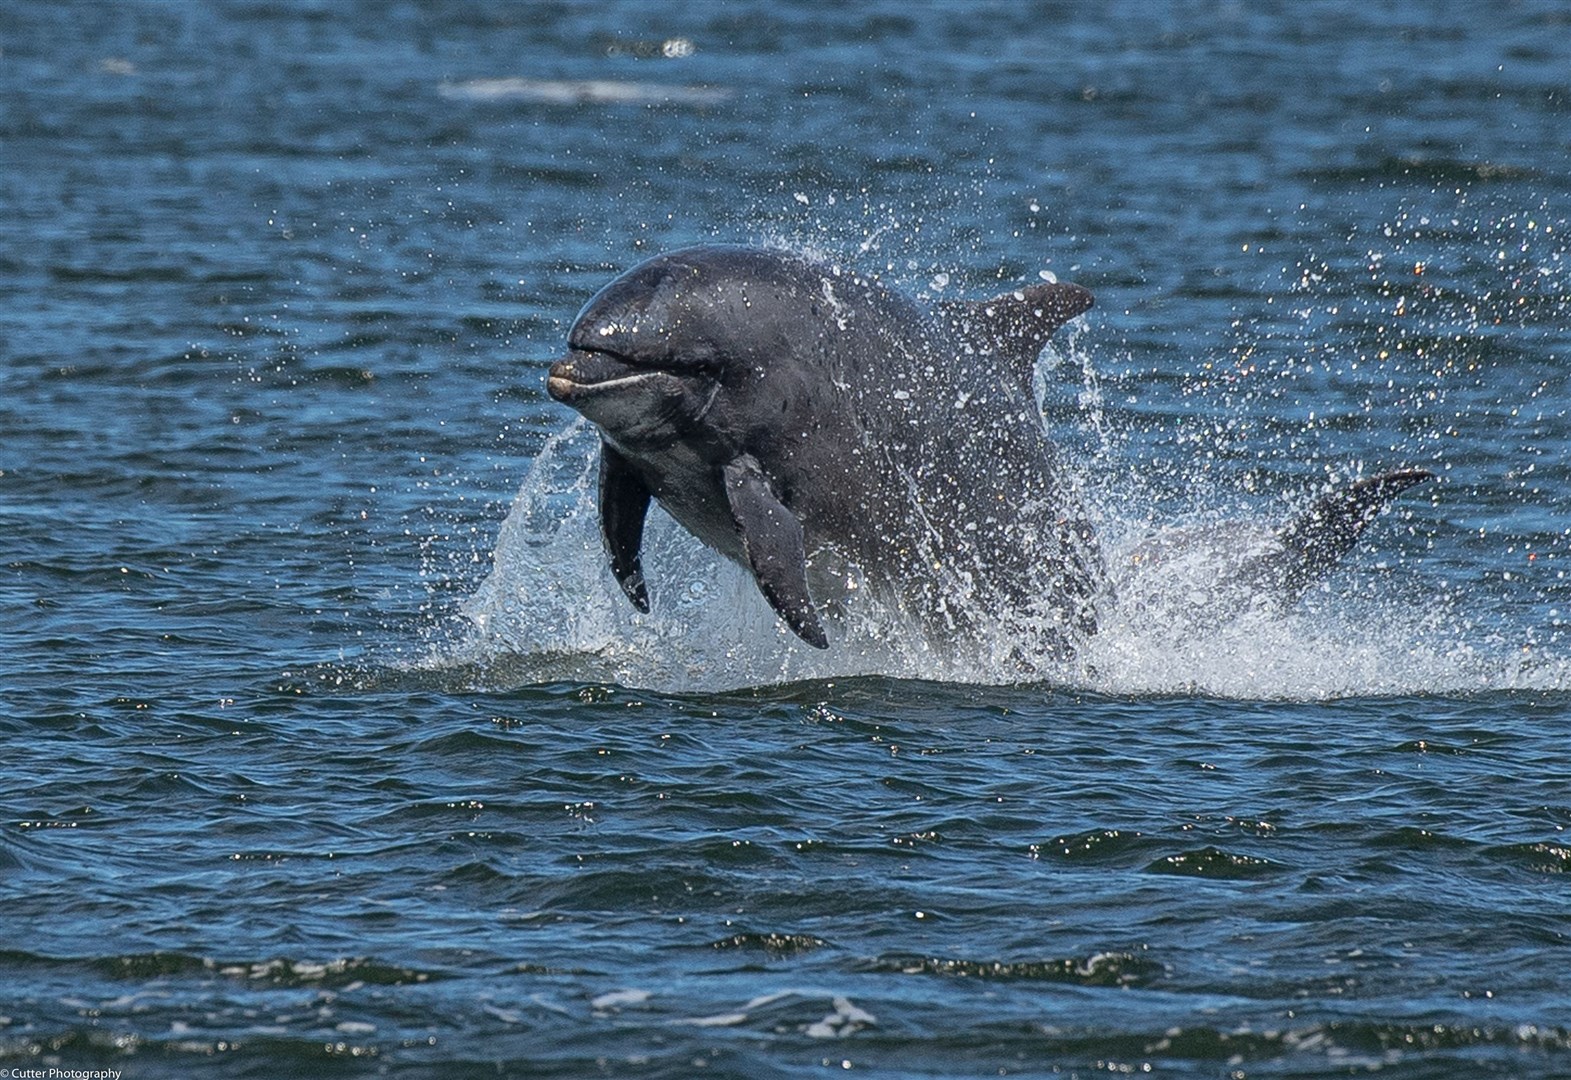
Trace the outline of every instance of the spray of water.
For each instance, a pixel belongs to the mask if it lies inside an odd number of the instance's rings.
[[[1242,698],[1316,699],[1340,696],[1571,688],[1571,664],[1557,640],[1537,641],[1531,629],[1479,612],[1476,581],[1454,581],[1432,554],[1436,531],[1411,513],[1420,500],[1400,505],[1372,528],[1369,538],[1386,556],[1358,555],[1291,608],[1245,603],[1218,619],[1216,591],[1233,567],[1289,516],[1293,507],[1204,497],[1217,489],[1209,469],[1181,477],[1192,498],[1178,513],[1162,520],[1130,433],[1106,414],[1103,381],[1081,336],[1071,331],[1040,360],[1036,388],[1045,423],[1078,460],[1111,575],[1097,633],[1073,659],[1056,662],[1034,659],[1030,621],[1014,618],[960,654],[934,649],[893,607],[870,595],[856,598],[833,624],[834,647],[826,653],[802,645],[769,609],[746,571],[706,549],[657,509],[650,517],[644,561],[653,607],[648,616],[633,610],[612,578],[601,545],[595,501],[596,433],[579,420],[548,440],[532,464],[498,538],[491,571],[422,666],[461,670],[478,683],[515,685],[552,680],[601,681],[675,691],[698,691],[866,674],[988,684],[1043,681],[1114,695],[1193,693]],[[1064,402],[1064,382],[1075,382],[1072,407]],[[1237,433],[1220,427],[1214,436],[1225,443]],[[935,274],[928,288],[941,291],[948,282]]]

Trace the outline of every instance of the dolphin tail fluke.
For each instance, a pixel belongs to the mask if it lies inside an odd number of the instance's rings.
[[[1296,601],[1308,587],[1331,571],[1390,500],[1409,488],[1434,476],[1424,469],[1399,470],[1361,480],[1324,496],[1277,532],[1272,551],[1261,558],[1255,569],[1256,582],[1270,591],[1284,605]]]

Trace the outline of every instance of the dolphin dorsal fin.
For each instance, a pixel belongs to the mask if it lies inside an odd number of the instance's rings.
[[[1094,302],[1092,294],[1083,287],[1070,283],[1039,283],[1016,289],[983,301],[952,301],[941,304],[940,309],[960,338],[980,350],[1004,356],[1023,365],[1033,365],[1047,339],[1068,321],[1090,309]]]

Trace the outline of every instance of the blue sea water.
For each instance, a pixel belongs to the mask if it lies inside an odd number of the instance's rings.
[[[1571,1075],[1571,644],[1566,633],[1571,437],[1571,12],[1561,3],[640,4],[10,3],[0,13],[0,1069],[116,1071],[124,1077],[805,1076],[1546,1077]],[[938,664],[898,647],[815,653],[780,628],[748,579],[657,518],[648,563],[656,610],[642,617],[621,599],[599,553],[590,495],[595,437],[544,395],[544,374],[580,305],[610,277],[657,250],[709,240],[786,245],[855,268],[928,300],[986,296],[1049,273],[1092,289],[1098,304],[1039,364],[1044,417],[1080,475],[1111,557],[1167,528],[1281,522],[1328,483],[1408,465],[1437,473],[1378,521],[1345,566],[1292,611],[1206,628],[1181,617],[1204,577],[1176,575],[1115,616],[1063,678],[1027,683],[993,655]]]

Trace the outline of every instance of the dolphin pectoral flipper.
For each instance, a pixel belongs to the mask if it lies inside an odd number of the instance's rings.
[[[1434,475],[1423,469],[1411,469],[1391,472],[1356,482],[1324,496],[1276,533],[1273,553],[1262,560],[1257,572],[1270,580],[1261,582],[1275,592],[1280,601],[1292,603],[1312,584],[1330,571],[1352,548],[1360,535],[1393,497]]]
[[[724,486],[731,513],[738,530],[748,562],[760,590],[773,609],[799,637],[816,648],[827,649],[828,640],[808,592],[803,532],[799,520],[774,496],[755,458],[743,455],[724,468]]]
[[[645,521],[652,494],[648,486],[624,456],[608,443],[602,442],[599,473],[598,493],[602,538],[610,561],[613,574],[626,595],[639,611],[649,613],[650,604],[641,565],[640,554]]]

